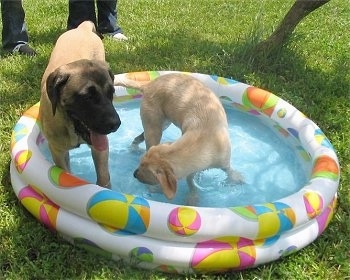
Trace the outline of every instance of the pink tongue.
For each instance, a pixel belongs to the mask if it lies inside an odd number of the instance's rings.
[[[103,151],[107,149],[108,147],[108,139],[106,135],[99,134],[94,132],[90,131],[90,140],[91,138],[92,145],[95,149],[99,151]]]

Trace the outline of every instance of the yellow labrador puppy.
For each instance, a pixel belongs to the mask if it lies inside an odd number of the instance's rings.
[[[137,145],[145,140],[147,150],[134,174],[137,179],[143,183],[153,185],[160,184],[162,191],[168,199],[172,199],[176,192],[178,179],[187,177],[187,182],[193,192],[194,190],[193,176],[196,172],[210,168],[220,168],[226,172],[230,181],[240,184],[244,181],[240,173],[233,170],[230,165],[231,151],[227,119],[224,109],[220,101],[214,93],[197,79],[189,75],[178,73],[174,73],[161,76],[150,82],[141,82],[121,77],[115,76],[114,84],[139,89],[143,94],[140,111],[144,133],[135,138],[133,145]],[[182,136],[173,143],[160,143],[162,132],[171,122],[182,130]]]
[[[118,115],[112,103],[114,88],[113,82],[114,76],[105,60],[105,53],[102,41],[95,32],[94,23],[85,21],[76,28],[63,33],[58,39],[53,50],[48,64],[42,78],[41,87],[40,112],[39,116],[41,121],[43,133],[47,140],[55,164],[66,171],[70,170],[69,157],[69,150],[78,147],[82,142],[90,145],[97,175],[97,184],[106,187],[110,187],[110,177],[108,167],[108,140],[106,135],[117,130],[121,123]]]

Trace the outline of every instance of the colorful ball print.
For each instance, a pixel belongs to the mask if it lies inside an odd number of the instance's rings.
[[[278,97],[271,93],[262,89],[261,89],[254,87],[248,87],[243,94],[242,99],[242,103],[247,107],[257,109],[263,113],[268,116],[271,116],[279,99]]]
[[[320,144],[320,145],[328,148],[333,149],[333,147],[329,140],[328,139],[325,135],[321,130],[322,129],[316,129],[314,133],[314,135],[316,142]]]
[[[321,212],[323,208],[323,200],[321,196],[316,192],[311,191],[307,191],[303,196],[305,206],[308,217],[311,219],[319,215]]]
[[[316,158],[314,162],[312,171],[311,178],[325,178],[333,180],[338,180],[339,174],[339,168],[338,164],[334,159],[329,156],[325,155]]]
[[[298,130],[297,130],[293,128],[287,128],[287,131],[293,136],[297,139],[299,140],[299,134]]]
[[[308,162],[312,160],[311,159],[310,154],[300,145],[299,145],[295,146],[295,147],[302,159]]]
[[[335,197],[331,202],[326,208],[320,215],[316,217],[316,220],[318,224],[318,230],[319,228],[318,235],[319,235],[325,230],[332,218],[334,214],[335,209],[337,204],[337,200]]]
[[[277,111],[277,116],[280,118],[284,118],[286,116],[287,112],[286,108],[282,108]]]
[[[150,81],[156,78],[160,75],[159,72],[155,71],[143,71],[139,72],[130,72],[126,74],[126,76],[129,80],[130,79],[138,81]]]
[[[32,151],[28,150],[22,150],[18,152],[17,152],[14,158],[15,164],[15,166],[18,172],[19,173],[21,174],[23,172],[32,156]]]
[[[136,264],[141,262],[145,262],[152,263],[153,261],[153,256],[154,258],[153,252],[149,249],[145,247],[136,247],[130,251],[129,255],[131,263]]]
[[[281,249],[279,252],[279,254],[282,256],[280,257],[285,257],[290,255],[296,252],[297,250],[298,252],[298,247],[294,245],[292,245],[290,246],[285,249]]]
[[[239,103],[235,102],[234,103],[233,101],[232,106],[235,108],[241,111],[250,113],[251,114],[255,116],[258,116],[262,114],[258,111],[254,109],[251,109],[251,107],[247,107]]]
[[[201,218],[198,212],[192,208],[186,207],[177,207],[171,211],[168,217],[168,226],[171,231],[178,235],[185,236],[189,236],[194,234],[200,229],[201,225]]]
[[[126,77],[129,79],[138,81],[145,82],[153,80],[159,76],[160,76],[159,72],[155,71],[143,71],[139,72],[130,72],[126,74]],[[128,94],[133,95],[134,95],[139,92],[139,90],[131,88],[127,88],[127,90]]]
[[[278,124],[274,124],[273,127],[284,137],[289,137],[290,134],[289,134],[287,130],[286,130]]]
[[[254,243],[252,240],[240,237],[225,237],[198,243],[195,247],[191,262],[191,266],[194,270],[199,272],[212,271],[218,271],[216,272],[225,271],[231,269],[243,269],[254,265],[256,258],[256,251]]]
[[[23,116],[25,116],[33,119],[37,119],[39,115],[39,107],[40,103],[38,103],[34,105],[26,111],[24,112]]]
[[[36,140],[36,144],[37,146],[41,146],[41,145],[45,144],[46,140],[42,132],[40,132],[37,137]]]
[[[91,197],[87,205],[87,212],[92,219],[105,226],[105,229],[114,234],[142,234],[147,231],[150,220],[150,207],[148,201],[140,197],[120,193],[109,190],[102,190]]]
[[[22,189],[19,193],[18,197],[21,202],[29,212],[50,229],[55,231],[57,217],[59,210],[59,206],[57,205],[49,199],[40,191],[34,186],[28,185]]]
[[[238,83],[237,81],[230,79],[214,75],[209,76],[215,81],[221,85],[230,85]]]
[[[17,123],[12,132],[11,139],[11,141],[10,145],[11,149],[12,151],[12,149],[16,143],[27,136],[29,132],[28,128],[25,124],[19,123]]]
[[[160,265],[155,268],[158,271],[168,273],[174,274],[179,273],[176,269],[176,267],[171,265]]]
[[[58,187],[69,188],[81,186],[88,184],[90,183],[86,181],[67,172],[56,166],[52,166],[49,170],[48,175],[49,178],[52,183]]]
[[[248,220],[258,221],[258,231],[256,239],[263,239],[278,235],[288,230],[292,229],[296,221],[296,216],[294,210],[289,206],[283,203],[279,202],[272,203],[268,203],[260,205],[256,205],[230,208],[230,209],[244,218]]]

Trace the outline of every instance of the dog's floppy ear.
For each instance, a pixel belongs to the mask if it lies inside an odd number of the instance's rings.
[[[69,74],[65,73],[58,68],[53,72],[49,75],[46,81],[46,87],[48,96],[52,104],[52,109],[53,115],[55,115],[58,102],[59,102],[61,88],[67,81],[69,77]]]
[[[177,188],[177,181],[174,173],[171,167],[170,166],[168,167],[161,167],[157,168],[154,175],[155,175],[160,185],[165,196],[170,200],[174,198]]]
[[[108,71],[111,78],[114,83],[114,75],[111,69],[109,68],[108,67]]]

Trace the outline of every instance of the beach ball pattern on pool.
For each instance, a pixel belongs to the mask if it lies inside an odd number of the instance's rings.
[[[183,236],[189,236],[194,234],[200,229],[201,225],[201,218],[199,214],[195,209],[187,207],[177,207],[171,211],[168,217],[168,226],[171,231],[178,235]]]
[[[290,246],[283,250],[283,249],[279,251],[279,254],[282,256],[280,257],[285,257],[290,255],[296,252],[297,250],[298,252],[298,247],[294,245],[292,245]]]
[[[272,203],[268,203],[260,205],[255,205],[229,208],[234,212],[246,219],[258,222],[258,232],[256,238],[259,239],[263,239],[278,235],[293,228],[296,221],[296,216],[294,211],[291,207],[286,204],[279,202]]]
[[[153,80],[158,77],[160,76],[159,72],[155,71],[142,71],[140,72],[132,72],[126,73],[126,77],[129,79],[135,80],[138,81],[149,81]]]
[[[11,138],[11,142],[10,145],[11,149],[13,148],[16,143],[25,137],[26,137],[29,132],[27,126],[23,124],[19,123],[17,123],[12,132]]]
[[[261,115],[260,112],[256,110],[251,108],[252,107],[248,107],[236,102],[234,102],[233,101],[232,106],[235,108],[241,111],[249,113],[255,116],[257,116]]]
[[[26,111],[23,113],[23,117],[24,116],[31,118],[35,120],[37,120],[39,115],[39,103],[36,104],[31,107]]]
[[[335,208],[336,208],[337,200],[335,197],[331,202],[326,208],[320,215],[316,217],[316,220],[318,224],[318,235],[320,235],[326,228],[330,222],[334,214]]]
[[[142,71],[138,72],[130,72],[125,74],[126,76],[126,78],[137,81],[150,81],[160,76],[159,72],[155,71]],[[133,95],[140,92],[139,90],[131,88],[127,88],[127,90],[128,94]]]
[[[156,270],[162,272],[176,274],[174,273],[178,273],[178,271],[177,271],[175,266],[171,265],[160,265],[156,267]]]
[[[287,128],[288,132],[298,140],[299,140],[299,133],[296,129],[292,128]]]
[[[90,183],[86,181],[67,172],[56,166],[52,166],[49,170],[48,172],[48,176],[51,182],[58,187],[69,188],[81,186],[88,184]]]
[[[277,116],[280,118],[284,118],[285,117],[287,113],[287,109],[285,108],[280,108],[277,112]]]
[[[140,197],[116,192],[109,190],[103,190],[92,196],[89,201],[87,207],[87,214],[94,220],[106,227],[109,232],[122,235],[141,234],[147,231],[150,219],[150,207],[148,201]]]
[[[290,135],[287,130],[286,130],[280,126],[280,125],[276,123],[273,127],[284,137],[289,137]]]
[[[215,75],[211,75],[210,77],[215,81],[221,85],[230,85],[238,83],[238,82],[232,79],[222,77]]]
[[[50,229],[55,231],[58,212],[60,207],[53,202],[34,186],[28,185],[22,189],[19,193],[18,197],[21,202],[29,212]]]
[[[334,150],[333,146],[332,145],[328,139],[325,135],[321,130],[322,129],[316,129],[314,133],[314,135],[316,142],[320,144],[320,145],[331,149]]]
[[[243,269],[254,265],[256,258],[256,251],[254,243],[252,240],[240,237],[224,237],[216,239],[197,243],[191,261],[191,267],[196,271],[203,272],[215,269],[215,271],[225,271],[229,269]]]
[[[310,155],[301,145],[297,145],[296,147],[295,145],[296,150],[300,153],[299,154],[303,160],[308,161],[308,162],[312,160],[311,159]]]
[[[132,249],[129,254],[130,262],[135,265],[141,262],[145,262],[152,263],[153,261],[154,256],[153,252],[149,249],[145,247],[137,247],[133,249]]]
[[[332,180],[338,180],[339,174],[339,167],[337,163],[334,159],[329,156],[325,155],[316,158],[314,162],[312,171],[311,178],[326,178]]]
[[[37,139],[36,137],[36,142],[37,146],[39,146],[45,144],[46,140],[42,132],[41,131],[38,135]]]
[[[15,159],[15,166],[18,172],[19,173],[21,174],[24,170],[30,160],[32,156],[32,152],[29,150],[22,150],[18,152],[17,152],[14,159]]]
[[[321,212],[323,208],[323,200],[321,196],[316,192],[311,191],[307,191],[303,196],[305,206],[307,214],[310,220],[311,219],[319,215]]]
[[[279,99],[277,96],[265,90],[254,87],[248,87],[243,94],[242,99],[242,103],[247,107],[256,109],[260,111],[266,115],[270,117],[272,114]]]

